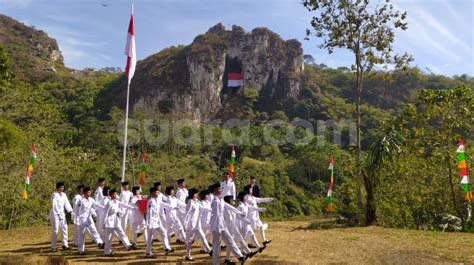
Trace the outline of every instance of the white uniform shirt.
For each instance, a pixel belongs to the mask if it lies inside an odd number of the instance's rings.
[[[168,205],[164,203],[160,200],[158,198],[153,198],[151,197],[148,201],[147,208],[146,223],[149,229],[155,229],[159,228],[163,226],[161,216],[164,207],[168,207]]]
[[[211,212],[212,211],[211,206],[211,201],[209,200],[201,200],[200,202],[202,206],[207,208],[210,209],[211,209],[211,211],[207,211],[203,211],[201,215],[201,227],[204,229],[210,228],[210,226]]]
[[[80,200],[84,197],[80,194],[76,194],[73,199],[72,201],[73,215],[73,220],[74,224],[78,224],[79,208],[79,204]]]
[[[120,193],[120,197],[119,198],[121,202],[127,205],[130,205],[130,201],[133,196],[133,193],[127,190],[124,190]],[[124,215],[128,215],[129,213],[128,209],[123,207],[122,206],[122,210]]]
[[[73,211],[73,210],[71,206],[65,193],[63,192],[54,192],[51,197],[52,207],[50,211],[50,218],[56,218],[56,217],[60,220],[66,219],[65,218],[65,211],[69,212],[69,213]]]
[[[185,203],[186,199],[188,196],[188,190],[185,188],[180,188],[178,187],[176,194],[176,198],[182,202]]]
[[[103,192],[103,188],[99,186],[96,190],[94,194],[94,198],[97,203],[102,203],[102,201],[104,198]]]
[[[130,203],[129,205],[138,207],[131,211],[131,215],[130,217],[131,223],[139,223],[143,222],[144,218],[144,217],[143,213],[139,210],[137,203],[137,201],[142,199],[141,195],[135,195],[130,199]]]
[[[201,227],[201,217],[203,212],[207,211],[209,212],[213,210],[210,207],[201,205],[198,200],[190,199],[187,204],[186,207],[186,214],[183,225],[186,231],[190,231],[200,229]]]
[[[235,184],[233,180],[229,179],[229,181],[224,180],[224,181],[221,182],[222,193],[221,193],[220,197],[223,198],[226,196],[233,196],[234,201],[236,199],[236,195]]]
[[[103,208],[103,206],[97,203],[94,199],[90,197],[86,199],[84,196],[79,202],[79,210],[78,219],[79,225],[90,225],[92,222],[92,215],[96,216],[96,214],[95,209],[99,208]]]
[[[127,205],[116,199],[112,200],[113,199],[110,199],[105,207],[105,211],[104,209],[105,214],[104,218],[105,218],[104,222],[106,228],[116,228],[121,227],[121,222],[120,218],[123,214],[123,213],[120,208],[124,208],[128,209],[133,210],[135,207]]]
[[[221,232],[227,230],[226,221],[225,223],[224,214],[224,210],[228,210],[237,214],[242,214],[242,213],[216,196],[215,195],[214,199],[211,204],[212,211],[211,222],[210,220],[211,226],[211,231],[214,232]]]

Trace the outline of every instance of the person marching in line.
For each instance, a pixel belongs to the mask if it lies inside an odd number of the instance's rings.
[[[59,230],[61,230],[62,238],[62,250],[69,250],[68,241],[68,229],[66,219],[65,210],[70,214],[73,210],[68,200],[67,196],[64,192],[64,183],[59,181],[56,185],[56,191],[52,195],[51,199],[52,207],[49,214],[49,218],[52,226],[51,247],[51,251],[56,251],[57,247],[57,237]]]
[[[237,217],[239,223],[238,227],[244,239],[248,239],[252,242],[253,246],[257,247],[260,254],[266,247],[266,245],[261,246],[258,241],[256,237],[255,233],[251,226],[251,223],[249,219],[249,211],[257,211],[262,212],[266,211],[266,208],[255,207],[247,204],[245,200],[245,192],[240,192],[238,196],[240,203],[238,208],[245,216],[242,218]]]
[[[252,252],[248,246],[244,238],[241,234],[237,224],[239,222],[235,215],[239,215],[241,218],[245,215],[237,209],[237,213],[235,207],[235,202],[233,199],[232,195],[226,195],[223,200],[226,204],[226,207],[224,207],[224,220],[226,224],[226,227],[236,243],[240,245],[241,249],[243,250],[243,254],[250,258],[254,256],[257,252]],[[226,249],[226,256],[225,263],[232,263],[230,255],[230,249]]]
[[[266,238],[265,231],[268,227],[267,223],[263,224],[261,220],[260,221],[259,211],[249,211],[248,213],[248,217],[251,223],[252,228],[255,232],[259,231],[263,241],[263,245],[268,245],[271,241]],[[245,198],[246,203],[250,206],[257,207],[258,209],[258,203],[265,203],[273,201],[273,198],[264,198],[254,197],[253,194],[252,189],[248,188],[246,188],[244,192],[246,193]]]
[[[212,256],[213,264],[220,264],[220,255],[221,249],[220,245],[221,239],[225,242],[227,248],[230,248],[230,250],[238,259],[242,264],[246,261],[247,257],[242,254],[236,244],[228,230],[224,218],[224,210],[227,204],[221,200],[220,197],[222,190],[220,183],[216,183],[212,187],[214,198],[211,204],[212,211],[211,220],[211,229],[213,236],[212,241],[213,254]],[[233,209],[237,214],[238,212],[235,208],[228,206],[228,207]]]
[[[186,184],[184,179],[180,179],[176,181],[178,185],[176,192],[176,198],[181,202],[184,204],[186,204],[186,200],[188,197],[188,191],[186,187]],[[178,217],[182,224],[183,222],[184,224],[184,220],[186,213],[186,209],[185,207],[183,208],[178,209],[177,214]],[[185,238],[182,239],[182,240],[184,244]]]
[[[205,235],[201,227],[201,217],[204,212],[210,212],[213,210],[208,206],[202,206],[198,200],[198,190],[193,188],[189,190],[188,201],[186,207],[186,214],[184,223],[184,227],[186,232],[186,254],[185,259],[189,261],[195,260],[191,256],[191,249],[195,236],[201,241],[204,246],[206,252],[212,257],[212,251],[208,243]]]
[[[181,221],[178,217],[178,212],[182,209],[186,210],[186,204],[177,199],[174,195],[174,186],[170,186],[165,189],[166,201],[169,206],[169,209],[166,209],[166,219],[167,223],[166,228],[169,238],[173,232],[176,236],[177,240],[176,242],[180,244],[184,244],[186,238],[183,226]]]
[[[147,209],[146,220],[146,224],[148,228],[148,234],[151,235],[155,234],[156,232],[159,233],[162,239],[165,252],[165,255],[167,255],[175,250],[170,247],[168,236],[164,225],[161,221],[161,215],[163,207],[169,207],[164,202],[158,199],[157,188],[153,187],[149,189],[151,198],[148,200]],[[146,242],[146,258],[155,258],[152,253],[153,238],[150,235]]]
[[[133,196],[130,200],[130,205],[137,207],[135,209],[131,211],[130,216],[130,227],[131,231],[133,234],[133,242],[135,245],[139,245],[137,241],[139,236],[143,234],[144,238],[144,242],[146,243],[148,238],[148,232],[147,232],[145,219],[143,214],[138,207],[137,201],[142,200],[142,198],[140,188],[141,187],[132,187],[132,192]]]
[[[156,181],[153,185],[157,190],[157,199],[161,202],[165,202],[167,201],[167,197],[161,192],[161,183],[159,180],[157,183]],[[167,223],[166,218],[166,211],[165,207],[162,207],[161,210],[160,216],[161,220],[161,224],[165,225],[165,228]],[[154,234],[149,236],[153,237],[152,238],[153,242],[159,242],[157,235],[158,231],[156,230]]]
[[[131,191],[130,193],[129,186],[129,181],[125,181],[121,183],[122,189],[120,195],[120,200],[123,204],[128,205],[130,204],[130,200],[133,195]],[[121,220],[122,229],[126,232],[128,227],[130,213],[128,209],[126,207],[122,207],[122,211]]]
[[[203,211],[200,218],[201,226],[202,229],[205,235],[208,242],[210,242],[212,238],[211,237],[212,234],[210,230],[211,226],[210,227],[211,212],[209,211]],[[209,194],[210,194],[208,190],[203,190],[199,192],[200,203],[203,207],[211,209],[211,201],[209,198]],[[203,253],[207,253],[206,248],[203,243],[203,241],[201,241],[201,254]]]
[[[124,207],[130,210],[136,209],[134,207],[123,203],[116,198],[116,189],[111,189],[109,192],[110,199],[107,203],[105,207],[104,214],[105,218],[104,222],[105,230],[105,245],[104,250],[105,256],[114,256],[111,250],[112,240],[113,235],[115,232],[119,239],[127,250],[130,250],[136,248],[136,246],[130,243],[128,238],[121,226],[121,221],[120,217],[122,214],[121,208]]]
[[[226,171],[224,179],[221,183],[222,192],[221,197],[222,198],[229,195],[232,196],[233,200],[237,199],[236,198],[236,190],[234,181],[232,179],[228,173]]]
[[[95,201],[105,207],[104,198],[109,195],[108,194],[108,189],[106,195],[104,195],[105,187],[106,183],[105,182],[105,178],[99,178],[98,181],[98,186],[95,191],[94,196]],[[105,232],[103,229],[103,227],[104,213],[102,209],[98,209],[97,212],[97,220],[96,218],[97,224],[97,228],[100,235],[103,240],[105,239]]]
[[[96,214],[95,209],[102,208],[104,207],[98,203],[92,198],[90,197],[91,193],[91,189],[88,187],[83,187],[83,198],[80,200],[79,205],[78,217],[79,225],[78,253],[80,255],[85,255],[85,234],[86,230],[90,232],[91,237],[96,244],[98,244],[99,248],[103,247],[103,243],[93,221],[92,216]]]
[[[76,247],[78,246],[79,230],[78,216],[79,210],[79,203],[83,196],[82,194],[83,192],[84,184],[83,186],[82,184],[77,186],[75,196],[73,197],[72,204],[73,211],[71,215],[74,226],[73,242],[73,246]]]

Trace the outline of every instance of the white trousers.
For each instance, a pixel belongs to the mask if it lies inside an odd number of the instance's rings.
[[[79,232],[78,245],[78,252],[84,252],[85,250],[85,234],[86,230],[88,231],[93,241],[97,244],[102,244],[103,242],[96,228],[94,223],[92,223],[88,225],[80,225],[78,228]]]
[[[161,237],[163,242],[163,246],[165,250],[167,250],[171,249],[166,231],[163,226],[158,227],[160,228],[149,228],[148,231],[148,235],[151,235],[147,238],[146,245],[146,254],[152,255],[152,250],[153,236],[155,233],[159,233]]]
[[[135,244],[137,243],[138,233],[143,233],[144,237],[144,241],[146,244],[148,236],[146,225],[144,220],[137,222],[131,222],[130,225],[131,232],[133,233],[133,241]]]
[[[128,231],[127,230],[129,219],[129,212],[125,210],[125,212],[122,216],[121,214],[121,225],[124,232]]]
[[[62,246],[67,247],[68,247],[68,229],[67,225],[66,220],[65,218],[60,219],[59,216],[54,216],[49,218],[52,226],[51,245],[52,250],[57,248],[57,236],[59,232],[59,230],[61,230],[62,238]]]
[[[186,233],[186,255],[187,257],[191,257],[191,247],[195,237],[197,237],[198,240],[201,240],[201,242],[203,246],[205,251],[209,252],[211,249],[209,245],[205,235],[202,229],[198,228],[200,229],[191,230],[187,230]]]
[[[111,254],[112,250],[111,252],[112,238],[114,233],[116,234],[118,238],[122,243],[124,247],[126,247],[130,246],[130,243],[128,238],[121,227],[119,226],[120,227],[110,228],[105,228],[105,238],[104,253],[107,255]]]
[[[238,258],[244,257],[243,256],[232,237],[228,231],[224,230],[225,231],[217,232],[213,232],[213,237],[212,241],[213,249],[213,255],[212,257],[213,261],[213,265],[220,264],[220,257],[221,247],[220,245],[221,239],[225,242],[226,246],[226,248],[231,250],[230,251]]]

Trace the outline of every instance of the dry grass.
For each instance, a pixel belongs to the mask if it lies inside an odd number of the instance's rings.
[[[269,223],[268,235],[273,241],[263,253],[256,256],[250,260],[248,264],[461,264],[474,264],[474,235],[463,233],[444,233],[382,228],[378,227],[337,228],[324,230],[308,230],[311,220],[303,221],[286,221]],[[144,258],[144,249],[127,252],[116,243],[113,248],[117,255],[112,258],[103,257],[103,252],[91,244],[86,246],[87,256],[77,256],[74,250],[52,253],[48,252],[50,231],[48,227],[38,228],[27,228],[0,232],[0,264],[61,264],[104,263],[153,264],[162,263],[177,264],[184,263],[184,245],[172,245],[177,251],[168,256],[162,254],[161,245],[156,245],[154,249],[158,259],[151,261]],[[210,264],[210,257],[196,253],[199,248],[195,247],[192,255],[196,260],[195,264]]]

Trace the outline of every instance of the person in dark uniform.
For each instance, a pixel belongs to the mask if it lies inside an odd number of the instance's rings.
[[[246,186],[245,186],[244,190],[249,190],[251,189],[253,193],[253,196],[258,197],[260,197],[260,188],[256,183],[256,178],[253,176],[252,175],[249,179],[249,184]]]

